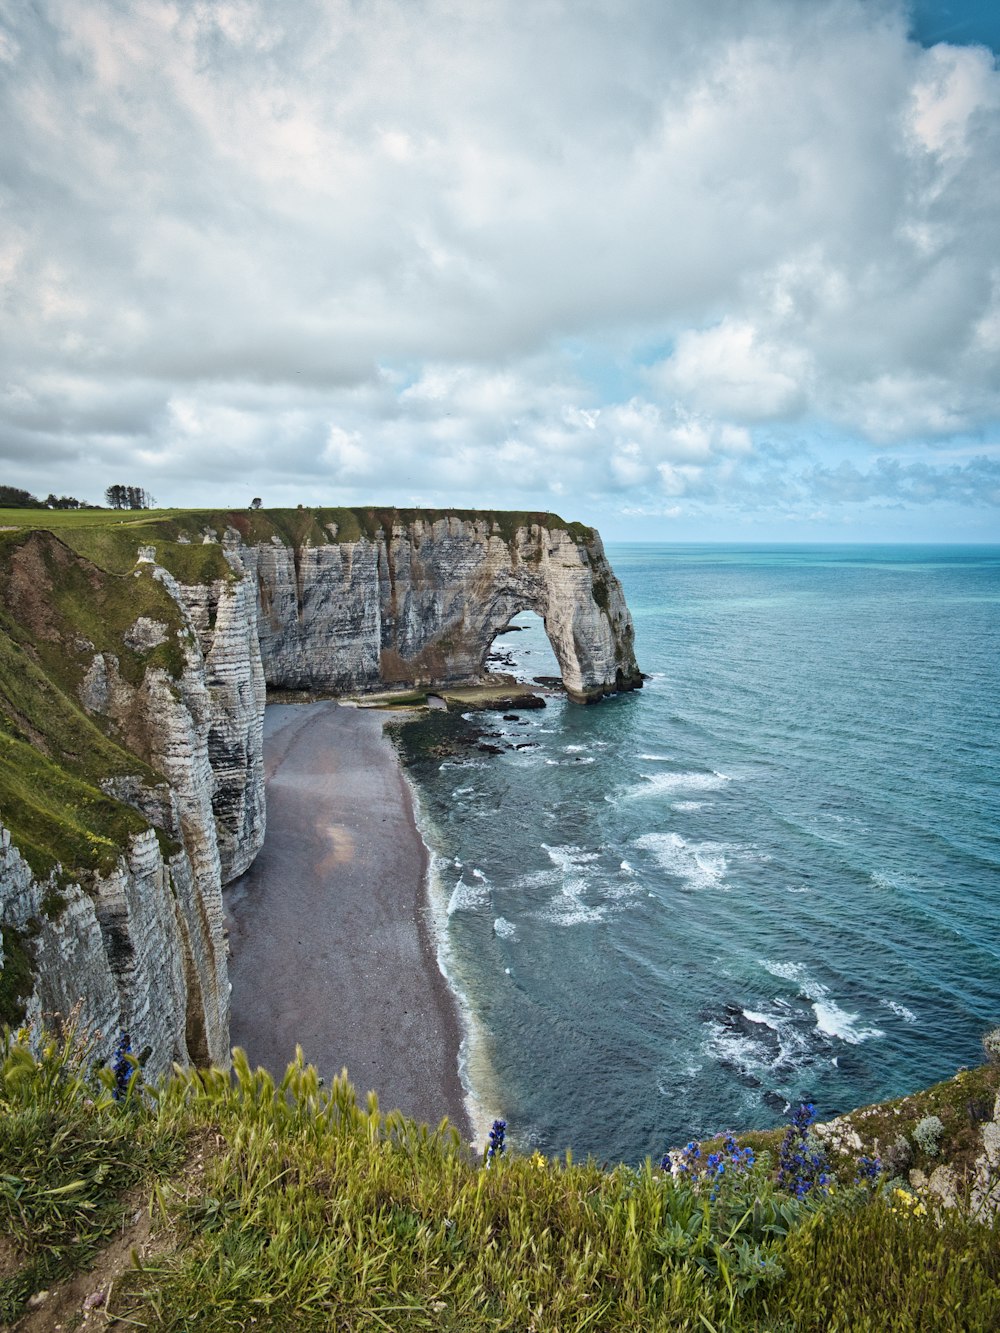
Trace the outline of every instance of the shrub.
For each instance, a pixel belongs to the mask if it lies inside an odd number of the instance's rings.
[[[913,1141],[920,1150],[930,1156],[934,1156],[938,1154],[940,1139],[944,1131],[944,1126],[940,1118],[935,1115],[928,1115],[918,1122],[911,1135]]]

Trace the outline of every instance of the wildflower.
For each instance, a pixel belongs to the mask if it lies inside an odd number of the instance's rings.
[[[926,1207],[915,1195],[900,1187],[896,1187],[893,1192],[893,1197],[898,1199],[903,1206],[899,1208],[893,1207],[892,1212],[897,1213],[904,1213],[917,1217],[926,1216]]]
[[[659,1164],[659,1169],[668,1172],[672,1172],[672,1160],[669,1153],[665,1153],[661,1158]]]
[[[548,1163],[547,1159],[536,1149],[530,1159],[531,1164],[538,1170],[543,1170],[547,1169]]]
[[[489,1166],[494,1158],[504,1155],[506,1147],[505,1143],[506,1121],[502,1119],[495,1119],[489,1133],[489,1140],[486,1155],[486,1165]]]
[[[700,1148],[696,1142],[690,1141],[679,1155],[676,1163],[678,1171],[683,1174],[693,1173],[696,1169],[700,1155]],[[669,1154],[662,1161],[669,1162]]]
[[[863,1156],[857,1161],[855,1184],[869,1183],[874,1184],[878,1179],[882,1171],[881,1161],[877,1156],[873,1157]]]
[[[117,1101],[123,1101],[127,1096],[132,1076],[135,1071],[135,1064],[130,1059],[131,1051],[130,1036],[122,1029],[112,1062],[112,1071],[115,1081],[112,1091],[113,1098]]]
[[[815,1106],[811,1103],[802,1103],[793,1115],[780,1148],[778,1185],[802,1199],[811,1189],[817,1188],[825,1192],[829,1183],[828,1168],[824,1151],[812,1138],[809,1131],[815,1117]]]
[[[755,1162],[755,1156],[751,1147],[741,1149],[732,1134],[727,1134],[724,1140],[723,1149],[731,1166],[742,1173],[751,1168]]]

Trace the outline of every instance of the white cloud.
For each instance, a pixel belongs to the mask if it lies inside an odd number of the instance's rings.
[[[743,421],[781,420],[802,411],[806,403],[811,372],[810,359],[803,347],[771,345],[760,338],[752,324],[729,317],[706,331],[687,330],[678,337],[675,353],[656,368],[652,378],[664,391],[702,410]]]
[[[776,431],[841,432],[887,447],[987,434],[999,418],[1000,273],[994,232],[1000,208],[1000,75],[986,50],[908,43],[901,4],[855,0],[596,0],[592,6],[489,4],[229,0],[221,4],[47,0],[0,16],[6,200],[0,261],[5,378],[0,388],[0,450],[11,482],[97,493],[135,458],[156,494],[195,503],[228,484],[279,498],[403,494],[540,502],[555,494],[584,515],[595,502],[662,506],[663,494],[744,504],[757,455]]]

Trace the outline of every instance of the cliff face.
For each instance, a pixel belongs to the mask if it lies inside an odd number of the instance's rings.
[[[435,518],[398,517],[368,535],[292,549],[277,541],[240,548],[242,559],[257,575],[260,602],[259,637],[267,683],[300,689],[370,690],[382,687],[469,683],[481,678],[491,641],[520,610],[532,610],[542,618],[570,697],[583,702],[642,684],[633,649],[633,626],[620,586],[609,565],[597,532],[529,521],[504,531],[496,518],[452,515]]]
[[[173,1060],[226,1063],[229,1049],[229,992],[221,885],[248,865],[264,840],[264,799],[261,742],[264,688],[255,630],[256,584],[241,571],[186,589],[141,548],[129,574],[102,571],[44,532],[10,543],[0,562],[0,603],[8,636],[32,675],[25,693],[12,670],[1,672],[0,814],[9,827],[0,863],[0,909],[7,990],[0,989],[0,1019],[28,1021],[81,1006],[81,1018],[113,1045],[120,1027],[129,1031],[135,1049],[151,1046],[150,1070],[159,1073]],[[14,957],[31,981],[12,994],[10,963]],[[22,777],[27,754],[37,770]]]
[[[229,1003],[221,886],[247,869],[263,842],[265,822],[262,729],[266,682],[275,686],[345,691],[467,682],[481,678],[490,643],[515,613],[530,608],[542,617],[571,697],[583,702],[640,685],[630,615],[595,531],[544,516],[293,510],[281,525],[270,516],[185,516],[184,521],[65,531],[66,541],[46,531],[1,534],[0,553],[0,1022],[33,1021],[80,1006],[83,1022],[102,1031],[110,1052],[120,1027],[129,1031],[134,1049],[151,1046],[150,1071],[160,1073],[172,1060],[227,1063]]]

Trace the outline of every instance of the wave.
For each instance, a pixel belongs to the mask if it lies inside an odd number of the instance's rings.
[[[539,919],[555,925],[566,926],[599,922],[606,918],[607,908],[604,904],[592,905],[585,900],[584,895],[592,891],[593,887],[587,873],[588,869],[600,860],[600,853],[572,844],[551,846],[543,843],[542,847],[552,863],[552,870],[533,875],[534,882],[551,883],[561,881],[560,889],[541,910],[533,914]]]
[[[470,884],[463,876],[455,883],[448,901],[447,914],[449,918],[457,911],[476,911],[489,904],[491,895],[491,885],[484,873],[478,868],[472,868],[471,874],[475,882]]]
[[[517,938],[517,928],[515,924],[501,916],[496,918],[493,925],[494,933],[500,938],[512,940]]]
[[[710,1018],[707,1024],[703,1051],[718,1063],[734,1070],[746,1081],[756,1086],[786,1079],[811,1062],[813,1057],[809,1036],[793,1018],[784,1019],[745,1009],[725,1018]]]
[[[676,833],[647,833],[636,840],[636,846],[652,853],[660,867],[668,873],[682,879],[686,888],[693,890],[703,890],[717,888],[725,878],[728,870],[727,852],[740,851],[738,846],[711,842],[691,843]]]
[[[563,889],[563,894],[555,898],[543,909],[535,914],[536,919],[562,927],[567,927],[584,924],[594,924],[605,920],[608,910],[602,905],[591,907],[581,901],[570,888]]]
[[[816,1015],[816,1025],[819,1031],[838,1038],[849,1044],[856,1045],[872,1038],[884,1037],[884,1030],[872,1026],[868,1027],[859,1026],[859,1014],[846,1011],[832,1001],[826,1000],[818,1000],[813,1003],[813,1009]]]
[[[846,1010],[830,997],[830,988],[811,977],[804,964],[779,962],[763,959],[759,963],[773,976],[796,983],[803,998],[810,1002],[815,1016],[815,1025],[817,1030],[827,1036],[836,1038],[852,1045],[858,1045],[865,1041],[885,1037],[884,1030],[872,1025],[865,1026],[858,1013]]]
[[[881,1002],[882,1006],[888,1009],[894,1014],[905,1022],[912,1024],[918,1021],[915,1013],[904,1005],[895,1001],[883,999]]]
[[[542,842],[541,847],[547,854],[554,865],[563,870],[575,867],[582,863],[600,860],[599,852],[591,851],[579,846],[571,844],[551,846]]]
[[[622,794],[624,799],[632,800],[671,794],[677,791],[698,791],[717,790],[731,781],[730,777],[717,771],[707,772],[684,771],[671,773],[642,774],[643,783],[627,789]]]
[[[463,1091],[466,1114],[472,1130],[474,1142],[483,1142],[495,1112],[484,1100],[483,1089],[495,1087],[496,1079],[489,1060],[489,1043],[467,992],[459,978],[448,929],[452,895],[447,894],[445,876],[451,865],[461,869],[460,858],[449,859],[438,850],[438,834],[417,786],[406,771],[402,769],[403,777],[410,794],[415,824],[428,852],[426,890],[438,969],[454,999],[461,1033],[458,1054],[458,1075]]]

